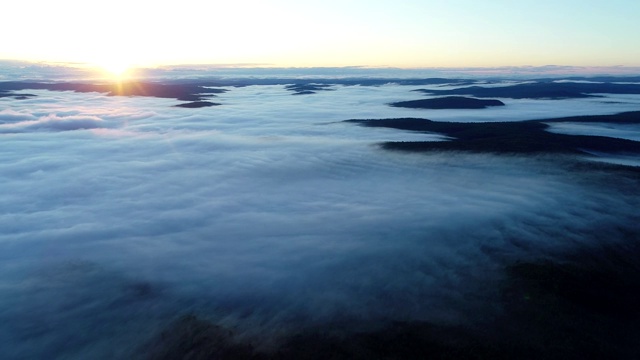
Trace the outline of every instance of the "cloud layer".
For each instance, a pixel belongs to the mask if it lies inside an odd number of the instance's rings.
[[[411,88],[389,85],[378,87],[343,87],[309,96],[293,96],[282,86],[255,86],[233,89],[217,98],[223,106],[200,109],[172,108],[176,100],[37,91],[38,98],[24,100],[0,99],[1,174],[3,182],[0,246],[0,354],[4,358],[55,356],[74,358],[125,358],[157,328],[183,313],[194,312],[259,343],[267,343],[309,327],[344,322],[355,328],[391,320],[428,321],[451,324],[479,321],[496,310],[493,289],[507,261],[538,256],[552,257],[571,247],[617,241],[624,232],[637,231],[639,196],[632,190],[636,181],[622,177],[612,184],[608,173],[566,171],[561,163],[572,159],[502,157],[479,154],[404,154],[384,151],[373,145],[378,141],[442,139],[436,135],[355,126],[337,122],[344,119],[411,116],[472,121],[513,120],[637,109],[638,98],[626,97],[618,105],[592,99],[564,101],[514,101],[504,109],[430,111],[392,108],[385,104],[412,97]]]

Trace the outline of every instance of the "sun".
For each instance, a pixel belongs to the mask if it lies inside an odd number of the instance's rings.
[[[101,69],[106,75],[113,78],[119,79],[126,78],[131,69],[132,65],[126,61],[116,60],[111,60],[109,61],[103,61],[97,62],[97,67]]]

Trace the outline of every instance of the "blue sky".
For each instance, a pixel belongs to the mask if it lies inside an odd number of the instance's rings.
[[[405,67],[518,66],[526,65],[640,66],[640,48],[637,44],[640,23],[633,17],[640,13],[640,2],[624,0],[509,1],[505,0],[478,1],[464,0],[436,1],[343,0],[303,1],[284,0],[184,1],[168,3],[145,1],[39,1],[5,3],[3,28],[13,30],[3,40],[0,58],[41,61],[84,62],[108,67],[191,63],[248,64],[266,66],[382,66]]]

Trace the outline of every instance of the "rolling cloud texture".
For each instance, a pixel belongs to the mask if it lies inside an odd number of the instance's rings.
[[[638,110],[640,97],[631,95],[565,100],[505,100],[506,107],[478,110],[427,110],[392,108],[386,103],[414,99],[416,87],[391,85],[338,87],[309,96],[294,96],[282,86],[250,86],[230,89],[215,99],[223,106],[199,109],[175,109],[176,99],[107,96],[95,93],[28,91],[39,96],[23,100],[0,98],[0,174],[2,181],[0,237],[0,357],[130,358],[142,343],[177,316],[193,312],[264,348],[305,329],[341,324],[343,331],[354,331],[393,321],[422,321],[479,326],[501,311],[495,290],[506,263],[538,257],[553,259],[569,249],[610,244],[638,234],[640,199],[636,179],[564,166],[577,160],[570,157],[527,157],[453,153],[410,154],[385,151],[374,145],[380,141],[444,140],[443,136],[379,128],[363,128],[339,121],[354,118],[421,117],[443,121],[506,121]],[[556,125],[554,131],[616,134],[617,129],[596,126]]]

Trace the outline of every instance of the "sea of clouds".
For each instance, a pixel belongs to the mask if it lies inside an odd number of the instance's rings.
[[[594,98],[571,100],[505,100],[507,107],[482,110],[419,110],[388,107],[386,103],[421,98],[412,88],[390,84],[377,87],[341,86],[309,96],[293,96],[281,86],[234,87],[214,100],[223,106],[197,109],[176,108],[177,100],[136,97],[110,97],[95,93],[28,91],[39,96],[25,100],[0,98],[0,178],[2,182],[0,230],[0,357],[4,359],[35,358],[130,358],[137,348],[179,315],[193,313],[234,331],[238,336],[265,345],[305,329],[340,323],[344,331],[377,325],[389,321],[419,321],[472,325],[500,310],[495,287],[505,264],[518,258],[551,257],[569,248],[615,242],[638,225],[640,198],[631,179],[612,180],[605,173],[575,173],[562,165],[575,159],[442,153],[413,154],[384,151],[374,144],[381,141],[420,140],[444,141],[443,136],[377,128],[365,128],[339,121],[354,118],[420,117],[444,121],[509,121],[638,110],[640,97]],[[554,125],[557,131],[575,131],[575,127]],[[589,132],[613,130],[590,124]]]

